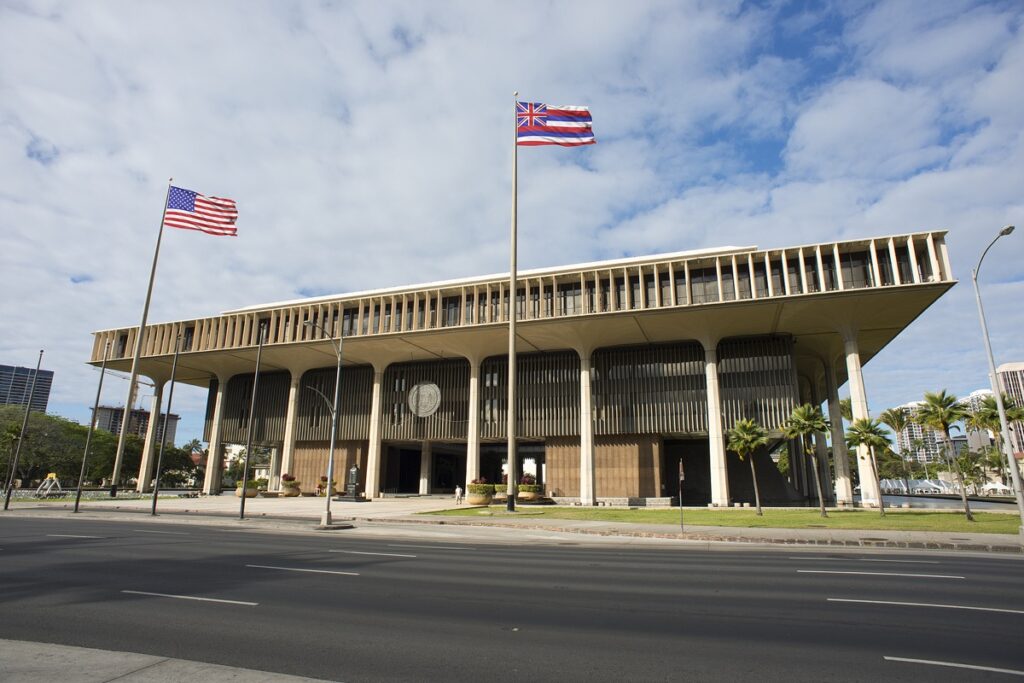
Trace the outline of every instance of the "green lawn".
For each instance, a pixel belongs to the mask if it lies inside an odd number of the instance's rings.
[[[820,528],[878,530],[992,533],[1017,534],[1020,518],[1014,514],[975,512],[975,522],[967,522],[962,513],[915,510],[891,510],[882,519],[877,511],[863,510],[830,511],[828,519],[823,519],[817,509],[795,510],[789,509],[779,510],[766,509],[763,517],[757,517],[753,510],[743,509],[684,509],[684,524],[708,526],[763,528]],[[510,514],[538,518],[679,525],[679,508],[659,509],[631,509],[579,508],[555,506],[535,507],[520,506],[518,512]],[[498,518],[507,515],[504,505],[487,507],[461,508],[425,514],[473,517],[484,516]]]

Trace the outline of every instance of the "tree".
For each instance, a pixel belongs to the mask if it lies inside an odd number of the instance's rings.
[[[756,450],[766,445],[768,440],[765,430],[754,419],[743,419],[736,422],[735,426],[727,434],[728,441],[727,448],[736,453],[741,461],[746,457],[749,461],[755,496],[756,513],[759,517],[763,515],[761,506],[756,472],[753,460],[753,455]]]
[[[966,410],[958,401],[957,396],[948,394],[944,388],[941,392],[926,392],[923,403],[919,407],[917,417],[919,422],[943,434],[945,438],[944,447],[946,454],[947,462],[952,461],[958,481],[965,516],[968,521],[974,521],[967,498],[964,478],[956,458],[950,454],[949,449],[951,443],[950,432],[950,426],[966,417]]]
[[[879,421],[889,427],[893,434],[897,436],[902,432],[906,430],[910,423],[908,412],[904,407],[886,409],[879,417]],[[903,467],[903,476],[906,490],[909,494],[909,473],[903,453],[899,453],[899,457]],[[890,449],[888,453],[893,453]]]
[[[884,500],[881,489],[878,464],[876,454],[876,448],[887,448],[890,444],[887,433],[879,420],[868,418],[862,418],[854,421],[846,433],[847,444],[853,449],[863,445],[868,448],[872,472],[879,497],[879,506],[880,516],[885,516]]]
[[[850,398],[840,399],[840,411],[841,415],[847,422],[851,422],[853,418],[852,405],[852,399]]]
[[[995,435],[995,442],[998,450],[1000,463],[997,470],[1000,474],[1001,482],[1006,485],[1009,473],[1006,469],[1007,464],[1002,454],[1003,449],[1001,425],[998,413],[998,408],[994,395],[983,397],[975,419],[981,428],[989,430]],[[1024,407],[1018,406],[1013,398],[1005,393],[1001,396],[1008,423],[1017,422],[1024,422]]]
[[[817,433],[827,432],[830,428],[830,423],[823,415],[819,407],[808,404],[804,404],[795,408],[785,423],[783,432],[786,438],[798,440],[802,442],[804,450],[814,465],[813,469],[820,509],[820,513],[823,518],[828,518],[825,506],[820,479],[820,472],[812,438]]]

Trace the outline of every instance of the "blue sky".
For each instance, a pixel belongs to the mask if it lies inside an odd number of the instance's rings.
[[[1017,2],[605,2],[320,2],[8,2],[0,7],[0,260],[4,278],[0,363],[32,366],[40,347],[55,374],[50,411],[86,421],[99,373],[86,364],[93,330],[138,324],[166,181],[238,201],[240,216],[235,240],[173,230],[165,234],[150,321],[186,319],[262,302],[498,272],[506,269],[513,90],[529,101],[590,105],[599,144],[583,150],[525,149],[520,158],[520,268],[540,267],[622,256],[729,245],[770,247],[945,228],[959,284],[864,369],[873,412],[943,387],[960,395],[988,385],[969,274],[982,249],[1004,224],[1024,222],[1024,6]],[[981,277],[997,362],[1024,361],[1023,226],[988,255]],[[198,435],[205,394],[181,388],[174,395],[182,439]],[[123,404],[127,386],[118,379],[105,383],[104,403]]]

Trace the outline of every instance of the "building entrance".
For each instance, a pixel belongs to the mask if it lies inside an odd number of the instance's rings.
[[[710,461],[709,443],[706,439],[692,440],[664,441],[661,477],[663,484],[663,496],[679,497],[679,462],[683,463],[685,478],[683,482],[682,505],[704,506],[711,502]]]

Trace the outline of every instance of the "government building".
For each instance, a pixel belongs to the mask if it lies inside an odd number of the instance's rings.
[[[155,412],[170,374],[176,336],[183,338],[176,380],[209,389],[205,434],[210,450],[204,492],[220,492],[224,445],[246,443],[260,329],[265,330],[253,419],[252,442],[273,449],[270,489],[279,487],[282,473],[294,474],[305,491],[313,491],[327,470],[331,417],[337,357],[331,337],[342,340],[341,396],[335,454],[336,480],[357,463],[366,497],[448,492],[477,478],[500,483],[506,448],[508,322],[511,306],[517,314],[517,472],[534,472],[545,493],[560,503],[662,505],[679,495],[679,463],[683,463],[683,504],[725,506],[754,500],[748,465],[726,450],[725,434],[738,419],[753,418],[768,429],[773,443],[754,456],[764,499],[770,504],[801,504],[815,495],[812,465],[799,448],[789,448],[789,477],[783,477],[768,455],[783,441],[781,427],[794,407],[803,402],[826,405],[834,433],[816,438],[827,502],[851,504],[853,490],[841,425],[838,390],[847,381],[855,418],[870,414],[861,368],[954,284],[943,230],[764,250],[753,247],[724,247],[522,271],[512,293],[505,274],[250,306],[216,316],[147,325],[139,368],[156,385]],[[91,363],[99,365],[109,343],[112,369],[130,370],[138,327],[95,332]],[[857,460],[865,501],[878,500],[864,453]],[[153,443],[147,443],[138,480],[143,490],[152,479]],[[828,440],[837,456],[829,467]]]

